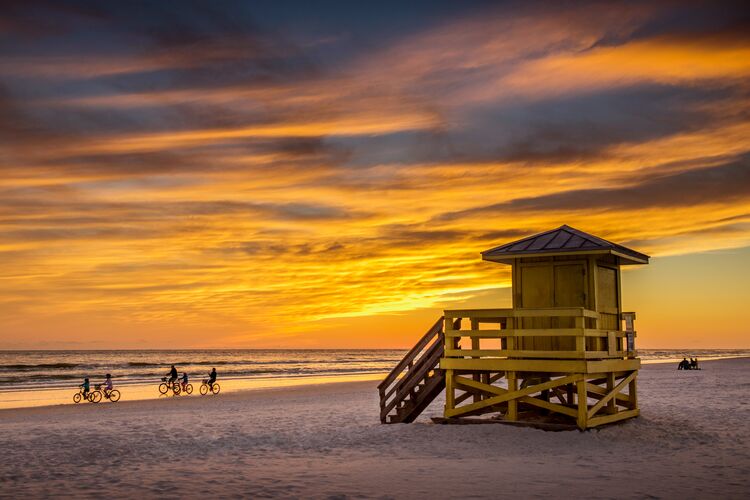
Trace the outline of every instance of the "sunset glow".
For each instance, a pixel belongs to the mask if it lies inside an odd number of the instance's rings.
[[[145,19],[126,5],[84,2],[78,7],[18,4],[2,16],[0,30],[0,348],[278,347],[408,347],[447,307],[510,307],[510,267],[481,261],[479,251],[565,223],[653,256],[652,265],[623,272],[624,307],[638,312],[639,347],[747,348],[746,305],[750,299],[750,33],[738,25],[742,8],[710,9],[710,3],[597,3],[575,7],[522,3],[474,7],[404,7],[398,23],[372,4],[370,14],[344,10],[303,22],[304,13],[231,2],[220,12],[198,1],[175,20],[167,3],[153,4]]]

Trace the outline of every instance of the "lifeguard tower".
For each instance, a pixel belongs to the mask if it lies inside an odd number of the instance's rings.
[[[648,264],[649,256],[564,225],[558,228],[493,248],[481,253],[483,260],[510,265],[512,269],[512,308],[448,310],[418,342],[380,385],[381,421],[385,423],[411,422],[445,389],[444,423],[490,421],[554,428],[577,427],[581,430],[638,416],[636,383],[640,361],[635,350],[634,312],[622,312],[620,268],[624,265]]]

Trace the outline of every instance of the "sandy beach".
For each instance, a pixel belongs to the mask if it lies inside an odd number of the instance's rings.
[[[441,415],[442,401],[436,401],[415,424],[379,425],[376,384],[370,381],[337,383],[236,392],[217,396],[0,410],[0,447],[5,455],[0,463],[0,497],[160,497],[164,498],[237,497],[378,498],[550,498],[746,498],[750,488],[750,358],[705,362],[701,371],[677,372],[672,364],[645,365],[640,375],[641,418],[590,432],[552,432],[499,425],[445,426],[432,424],[428,417]]]

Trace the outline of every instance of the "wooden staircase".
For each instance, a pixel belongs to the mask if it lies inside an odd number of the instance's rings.
[[[380,397],[380,419],[382,423],[409,423],[414,421],[421,413],[445,388],[445,373],[439,369],[439,361],[443,355],[444,349],[443,316],[441,317],[416,344],[378,386]]]

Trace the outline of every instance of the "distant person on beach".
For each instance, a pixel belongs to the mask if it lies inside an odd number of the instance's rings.
[[[169,381],[170,383],[174,383],[177,379],[178,378],[178,374],[177,370],[173,364],[171,367],[170,373],[169,371],[168,376],[170,377]]]
[[[106,378],[104,384],[105,394],[108,396],[111,392],[113,389],[113,384],[111,374],[106,374]]]
[[[209,374],[209,378],[208,383],[209,388],[213,389],[213,383],[216,382],[217,373],[215,368],[215,366]]]
[[[698,363],[697,358],[691,358],[690,363],[690,369],[696,370],[700,368],[698,368]]]
[[[88,395],[90,391],[90,385],[89,378],[85,378],[83,383],[79,387],[83,389],[83,394],[84,400]]]
[[[185,372],[184,371],[181,384],[182,386],[183,391],[187,389],[186,388],[188,384],[188,374]]]
[[[689,370],[690,368],[690,363],[686,358],[682,358],[684,359],[679,363],[678,368],[678,370]]]

